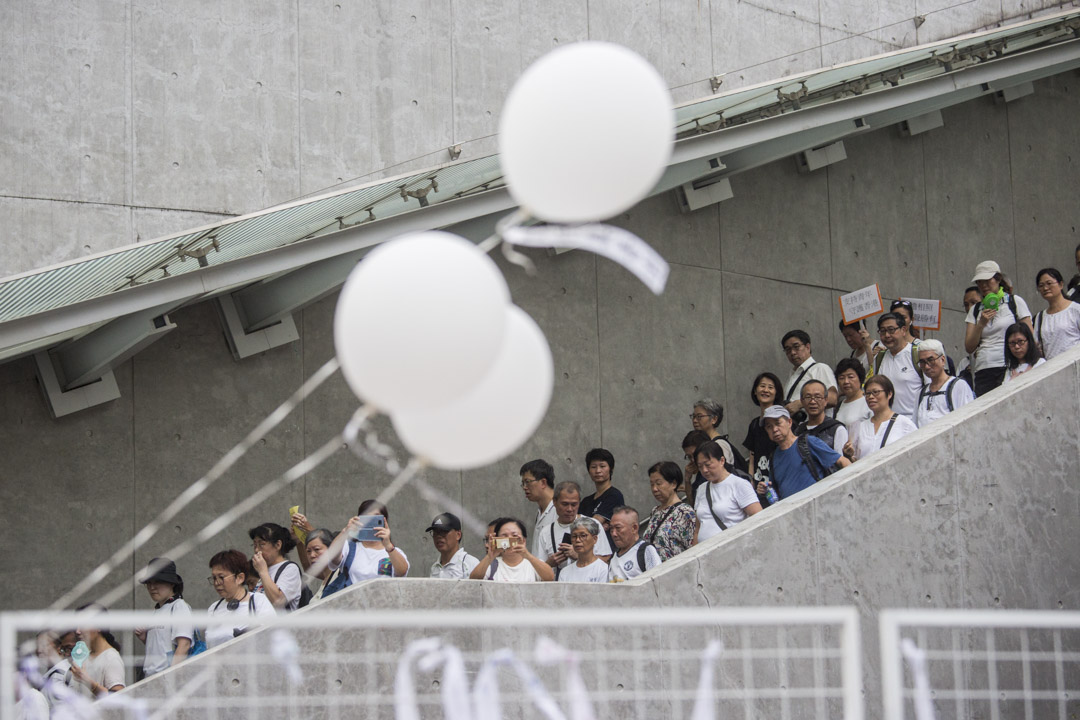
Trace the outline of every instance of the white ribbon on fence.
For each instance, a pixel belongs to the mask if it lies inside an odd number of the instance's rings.
[[[478,720],[501,720],[501,704],[497,674],[499,668],[508,666],[514,669],[524,684],[535,705],[547,720],[568,720],[538,677],[509,649],[505,648],[496,651],[487,656],[476,678],[473,693],[474,717]]]
[[[701,666],[699,674],[699,681],[695,701],[695,705],[690,720],[715,720],[716,716],[713,692],[713,678],[715,661],[721,654],[723,650],[723,642],[718,640],[712,640],[707,646],[702,654]]]
[[[935,720],[935,714],[932,697],[925,651],[921,649],[909,638],[902,638],[901,643],[901,650],[904,657],[911,670],[914,683],[914,709],[916,720]]]
[[[542,635],[538,640],[534,653],[535,661],[542,666],[563,665],[566,670],[567,693],[569,697],[571,720],[596,720],[596,716],[588,695],[588,691],[581,674],[581,657],[580,653],[568,650],[551,639]]]

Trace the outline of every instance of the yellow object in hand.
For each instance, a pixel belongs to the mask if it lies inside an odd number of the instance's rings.
[[[301,544],[306,544],[307,532],[299,527],[294,526],[293,529],[294,533]],[[290,524],[293,515],[299,512],[300,506],[294,506],[288,509],[290,520]]]

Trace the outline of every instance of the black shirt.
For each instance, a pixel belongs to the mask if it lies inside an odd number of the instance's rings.
[[[579,513],[587,517],[591,517],[595,515],[600,515],[610,520],[614,509],[625,504],[623,494],[612,485],[598,498],[593,494],[581,499],[579,507]]]

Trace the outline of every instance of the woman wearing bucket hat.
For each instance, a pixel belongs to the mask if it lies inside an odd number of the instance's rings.
[[[146,646],[143,673],[148,677],[181,662],[188,657],[194,642],[195,634],[191,618],[191,608],[182,597],[184,586],[182,578],[178,575],[175,563],[167,558],[155,558],[150,561],[140,583],[145,586],[150,597],[155,603],[155,627],[136,629],[135,634]]]
[[[1010,325],[1021,322],[1032,328],[1031,314],[1025,301],[1013,294],[1011,286],[995,261],[984,261],[977,264],[973,280],[983,298],[982,303],[973,305],[966,318],[965,350],[969,353],[975,353],[973,366],[976,397],[980,397],[1003,383],[1005,368],[1005,332]]]

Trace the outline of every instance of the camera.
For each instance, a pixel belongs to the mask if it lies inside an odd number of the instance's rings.
[[[500,549],[505,550],[510,548],[510,538],[495,538],[495,545],[496,549]]]

